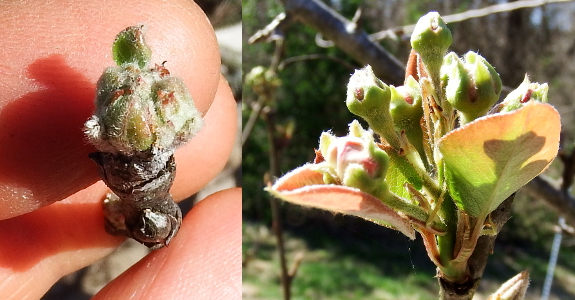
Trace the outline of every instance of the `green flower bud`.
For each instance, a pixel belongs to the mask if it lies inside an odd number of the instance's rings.
[[[412,47],[420,56],[434,85],[438,85],[440,69],[443,62],[443,57],[452,43],[452,35],[446,24],[437,12],[431,12],[420,18],[415,27],[411,37],[411,43]]]
[[[423,135],[420,123],[423,114],[422,97],[420,88],[418,82],[411,76],[409,76],[404,86],[395,87],[391,86],[391,97],[390,112],[394,122],[395,128],[398,131],[404,130],[410,143],[416,148],[422,157],[424,156],[423,143]]]
[[[364,68],[356,71],[351,77],[348,86],[346,104],[350,112],[362,117],[368,122],[371,128],[396,150],[401,148],[399,139],[395,130],[393,120],[389,111],[391,99],[391,91],[389,87],[375,76],[371,67],[367,66]]]
[[[253,89],[253,91],[259,94],[271,94],[277,87],[281,85],[281,81],[278,77],[276,73],[270,71],[262,66],[255,66],[245,77],[245,84]]]
[[[452,52],[446,55],[444,59],[444,64],[441,69],[441,77],[442,85],[445,90],[445,96],[447,100],[453,107],[459,111],[461,124],[465,124],[473,120],[486,114],[493,105],[499,98],[502,86],[502,83],[498,73],[495,70],[484,58],[477,54],[470,51],[465,56],[463,60],[459,59],[456,54]]]
[[[331,176],[336,175],[342,185],[358,188],[367,193],[372,193],[376,190],[381,189],[389,164],[389,156],[375,144],[371,135],[363,135],[360,131],[365,131],[356,120],[350,126],[350,134],[347,136],[331,139],[328,149],[323,153],[325,160],[324,164],[332,170],[326,173]],[[361,134],[358,137],[357,133]]]
[[[141,36],[141,26],[129,28],[121,32],[113,45],[116,61],[120,66],[107,68],[97,83],[96,107],[95,114],[86,123],[85,130],[89,140],[99,151],[115,153],[133,153],[139,151],[156,151],[173,150],[196,134],[203,124],[200,113],[195,107],[194,103],[183,81],[178,78],[170,77],[170,73],[165,67],[157,65],[153,68],[147,67],[142,68],[139,64],[144,60],[147,64],[146,51],[139,49],[148,49]],[[134,39],[126,38],[125,36],[134,36],[140,38]],[[131,41],[137,45],[130,45]]]
[[[138,25],[136,26],[128,27],[119,33],[115,39],[112,54],[113,54],[113,58],[117,65],[120,65],[128,63],[132,63],[137,64],[141,69],[147,66],[151,57],[152,53],[151,49],[144,43],[144,25]]]
[[[531,83],[529,78],[525,76],[524,80],[519,86],[519,87],[507,95],[507,97],[496,107],[495,112],[509,112],[520,108],[524,106],[527,102],[532,101],[537,101],[545,103],[549,102],[548,101],[548,87],[547,83],[540,84],[538,83]]]

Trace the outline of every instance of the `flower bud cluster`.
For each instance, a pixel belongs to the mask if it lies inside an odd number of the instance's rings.
[[[532,83],[529,78],[525,76],[524,80],[519,86],[519,87],[507,95],[507,96],[495,109],[496,112],[509,112],[520,108],[527,104],[530,101],[536,101],[546,103],[548,102],[548,87],[547,83],[540,84],[538,83]]]
[[[336,137],[329,133],[324,132],[320,139],[320,150],[325,160],[317,165],[317,170],[324,174],[324,182],[328,184],[333,183],[337,183],[356,188],[373,195],[387,190],[387,186],[384,182],[387,169],[389,165],[389,156],[375,144],[371,133],[362,128],[358,121],[353,121],[350,125],[350,132],[347,136],[341,137]]]
[[[85,124],[85,131],[89,140],[99,151],[113,153],[135,153],[139,151],[172,151],[195,135],[199,130],[203,123],[200,112],[196,108],[192,99],[182,79],[171,77],[169,72],[164,66],[156,65],[152,67],[148,66],[151,51],[143,41],[141,25],[128,28],[118,35],[113,47],[114,58],[118,66],[107,68],[100,78],[97,84],[96,106],[95,113]]]
[[[271,72],[266,68],[262,66],[256,66],[246,75],[244,80],[245,84],[249,86],[258,94],[270,94],[274,92],[276,88],[281,85],[281,81],[275,72]]]

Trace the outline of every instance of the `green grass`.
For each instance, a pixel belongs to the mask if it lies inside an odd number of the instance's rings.
[[[314,236],[313,228],[303,234],[288,231],[285,235],[288,264],[290,267],[298,253],[303,253],[303,258],[292,286],[292,299],[364,299],[368,300],[397,299],[419,300],[436,298],[437,288],[433,268],[428,265],[419,266],[411,259],[408,244],[398,247],[400,252],[365,236],[358,241],[340,244],[337,237],[323,236]],[[278,257],[275,247],[275,239],[269,230],[258,224],[244,222],[244,257],[249,257],[243,273],[244,293],[243,299],[282,299],[279,280],[280,271]],[[408,242],[414,244],[422,241]]]

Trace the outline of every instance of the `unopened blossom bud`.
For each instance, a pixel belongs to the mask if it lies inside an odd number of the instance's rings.
[[[96,108],[95,113],[86,124],[86,132],[90,142],[101,151],[125,153],[133,153],[137,151],[174,149],[195,135],[201,127],[203,123],[200,112],[195,108],[194,103],[183,81],[175,77],[171,77],[169,71],[163,66],[157,65],[149,67],[150,50],[143,41],[142,32],[142,26],[135,26],[125,30],[118,35],[113,47],[114,57],[118,66],[107,68],[97,83]],[[122,52],[127,49],[127,53]],[[144,67],[139,66],[144,63]]]
[[[446,24],[437,12],[431,12],[420,18],[415,27],[411,37],[411,46],[420,56],[432,80],[434,85],[438,84],[440,69],[443,62],[443,57],[452,43],[452,35]]]
[[[372,134],[362,128],[358,121],[354,121],[350,124],[349,135],[342,137],[335,137],[330,134],[322,135],[320,142],[320,149],[328,149],[322,152],[325,161],[314,165],[314,170],[323,174],[324,184],[336,184],[356,188],[379,199],[392,208],[400,211],[419,220],[426,220],[426,214],[422,209],[391,193],[385,179],[390,163],[390,159],[387,153],[374,142]]]
[[[548,87],[547,83],[540,84],[535,82],[533,84],[526,75],[524,80],[519,86],[519,87],[507,95],[507,96],[495,109],[496,112],[509,112],[520,108],[530,101],[536,101],[546,103],[548,102]]]
[[[144,37],[143,25],[139,25],[127,28],[119,33],[116,37],[112,51],[114,61],[119,65],[133,63],[137,65],[141,68],[145,68],[148,64],[151,58],[152,52],[145,42]]]
[[[262,66],[256,66],[249,71],[246,75],[244,81],[246,85],[251,87],[253,91],[259,94],[270,94],[274,92],[277,87],[281,85],[281,81],[275,72],[271,72],[266,68]]]
[[[182,217],[181,211],[168,193],[175,176],[175,166],[174,153],[176,148],[190,139],[199,131],[203,123],[201,115],[182,80],[170,76],[170,72],[162,65],[150,66],[151,51],[144,41],[142,25],[127,28],[118,34],[112,48],[113,56],[117,66],[105,69],[97,84],[94,115],[85,123],[85,133],[89,142],[95,146],[98,151],[89,155],[98,165],[101,177],[112,192],[103,203],[106,220],[106,230],[111,234],[131,237],[153,249],[160,248],[168,244],[178,231]]]
[[[324,173],[324,183],[338,183],[343,185],[357,188],[367,193],[373,194],[377,190],[383,189],[387,191],[384,181],[389,163],[389,156],[375,144],[373,138],[369,132],[362,128],[358,121],[353,121],[350,125],[350,131],[349,135],[342,137],[336,137],[328,133],[321,134],[320,143],[320,149],[325,160],[323,163],[318,166],[318,171]]]
[[[484,116],[498,99],[502,88],[502,83],[498,73],[495,70],[485,59],[476,53],[469,51],[462,60],[453,51],[444,57],[444,64],[441,69],[441,77],[442,85],[445,90],[445,96],[447,100],[453,107],[459,111],[461,123],[464,124],[470,122],[479,117]]]
[[[395,128],[398,131],[404,130],[410,143],[420,152],[420,155],[424,155],[423,150],[423,135],[420,123],[423,115],[422,97],[420,88],[418,82],[410,75],[406,81],[405,85],[397,87],[391,86],[391,97],[390,112],[394,122]]]
[[[371,128],[396,150],[401,148],[398,136],[394,128],[393,119],[389,111],[391,99],[391,91],[389,87],[375,76],[371,67],[367,66],[364,68],[356,71],[351,77],[348,86],[346,104],[350,112],[362,117],[368,122]]]

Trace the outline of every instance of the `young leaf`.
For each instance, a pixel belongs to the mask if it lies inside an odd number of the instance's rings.
[[[403,233],[411,239],[415,238],[414,231],[409,222],[377,198],[358,189],[341,185],[321,184],[323,176],[320,172],[312,171],[313,165],[307,164],[288,173],[281,178],[270,188],[266,188],[272,195],[285,201],[304,206],[317,208],[334,212],[361,217],[378,224],[393,228]]]
[[[459,208],[476,217],[485,216],[498,207],[500,203],[547,168],[558,153],[560,126],[560,117],[557,111],[550,105],[533,101],[520,109],[509,113],[490,115],[476,120],[446,135],[439,140],[439,147],[444,160],[449,191]]]
[[[421,189],[423,182],[414,167],[409,162],[398,155],[396,151],[392,150],[393,151],[387,151],[390,159],[390,166],[387,171],[385,179],[391,192],[403,198],[409,199],[410,195],[403,184],[408,182],[414,186],[417,190]]]
[[[144,41],[144,25],[138,25],[136,26],[132,26],[125,29],[118,34],[113,45],[113,58],[118,66],[128,63],[136,63],[141,68],[145,68],[149,62],[151,55],[151,50]]]

